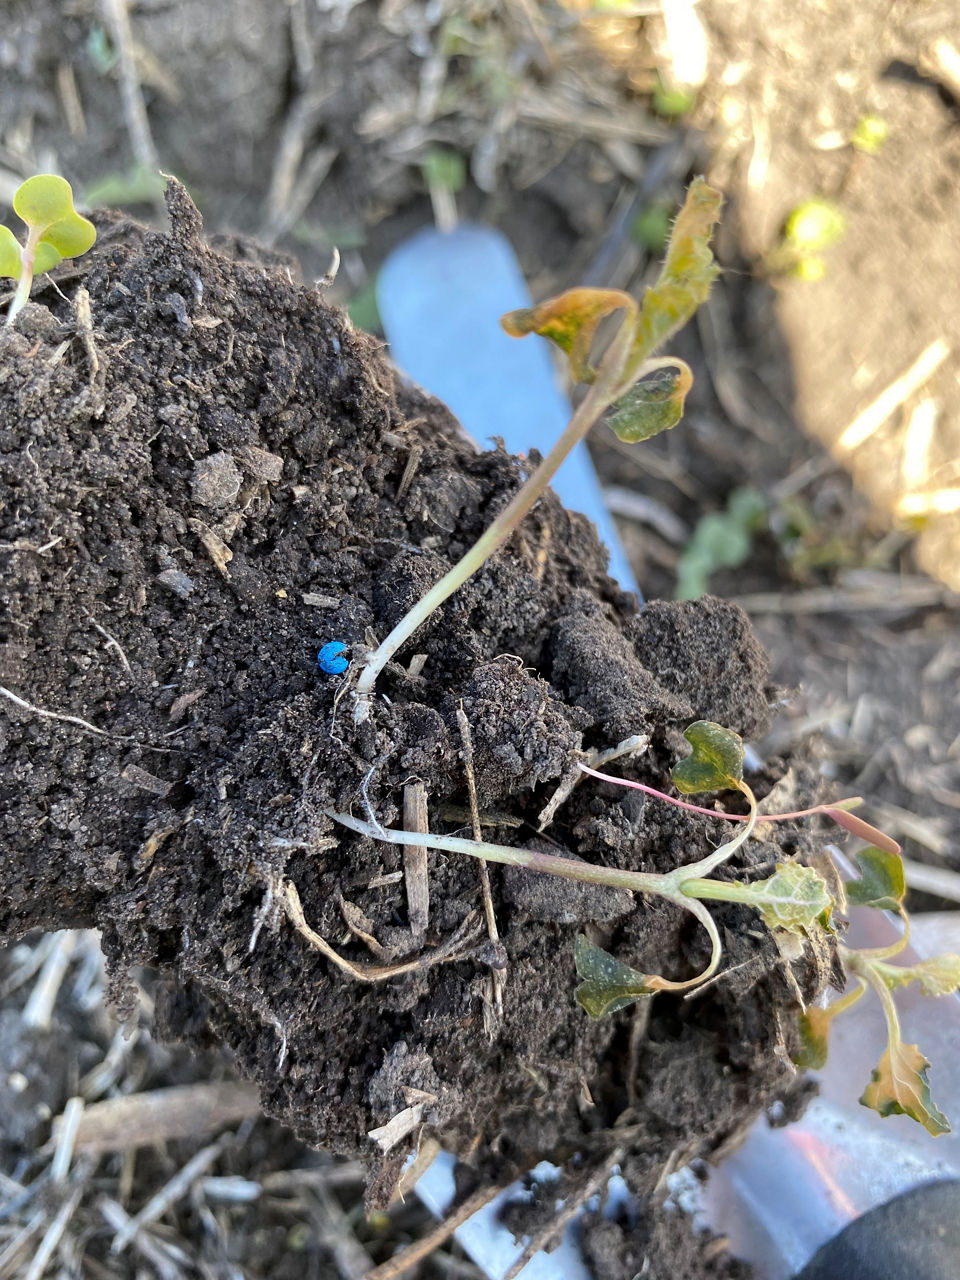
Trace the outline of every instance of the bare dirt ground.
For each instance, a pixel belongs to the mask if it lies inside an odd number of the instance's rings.
[[[648,597],[672,595],[684,551],[703,512],[722,510],[740,485],[761,493],[765,509],[745,564],[715,573],[710,589],[745,604],[790,696],[761,752],[803,749],[844,792],[860,791],[912,861],[960,871],[960,634],[956,625],[960,571],[960,387],[956,331],[960,246],[953,232],[960,185],[960,84],[940,41],[957,39],[956,5],[822,3],[801,8],[707,0],[699,9],[708,37],[709,75],[692,111],[678,122],[649,109],[665,37],[656,19],[588,17],[538,4],[263,3],[130,5],[129,27],[110,19],[123,5],[13,2],[0,46],[0,191],[7,200],[23,175],[58,166],[80,191],[131,208],[137,164],[175,172],[190,186],[211,230],[253,232],[320,276],[336,243],[343,257],[336,295],[373,323],[369,286],[386,251],[432,214],[421,165],[438,146],[463,155],[470,175],[456,202],[463,214],[499,224],[510,234],[537,297],[580,283],[638,285],[651,264],[630,233],[637,182],[654,162],[664,165],[660,198],[674,206],[689,172],[704,168],[729,199],[719,248],[726,271],[708,308],[676,347],[698,373],[688,421],[665,438],[627,454],[606,437],[593,443],[603,479],[617,490],[622,533]],[[215,1127],[185,1138],[158,1095],[157,1145],[93,1158],[47,1274],[136,1275],[359,1275],[427,1226],[410,1206],[364,1222],[359,1168],[318,1157],[254,1113],[248,1094],[220,1096],[236,1138]],[[48,1132],[70,1096],[95,1100],[187,1082],[199,1088],[230,1075],[226,1060],[160,1048],[150,1037],[151,979],[131,1041],[111,1021],[90,937],[10,949],[0,979],[13,1066],[1,1097],[0,1130],[20,1154],[4,1167],[0,1276],[20,1275],[65,1202]],[[825,254],[826,274],[814,284],[768,270],[789,211],[809,196],[828,196],[844,213],[847,234]],[[108,1242],[186,1164],[193,1173],[134,1246],[112,1255]],[[733,1274],[715,1253],[677,1264],[681,1246],[650,1230],[651,1264],[669,1275]],[[477,1276],[454,1246],[446,1244],[412,1274]],[[875,155],[849,144],[864,114],[882,118],[890,134]],[[87,1233],[103,1235],[99,1271],[71,1271]],[[208,1125],[210,1096],[186,1099],[189,1122]],[[22,1012],[31,992],[37,1021],[23,1050]],[[928,374],[908,386],[902,380],[928,352]]]

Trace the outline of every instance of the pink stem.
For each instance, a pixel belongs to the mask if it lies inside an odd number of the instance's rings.
[[[613,784],[636,789],[651,795],[679,808],[717,818],[745,822],[749,820],[748,815],[738,815],[721,812],[692,804],[680,800],[642,783],[612,776],[580,764],[580,770],[596,778]],[[775,815],[757,814],[757,821],[773,822],[809,816],[818,813],[827,813],[839,805],[848,804],[848,800],[835,802],[830,805],[824,804],[799,811]]]

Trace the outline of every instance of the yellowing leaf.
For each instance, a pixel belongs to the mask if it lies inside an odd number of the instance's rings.
[[[786,930],[792,933],[807,933],[817,925],[823,928],[829,927],[829,915],[834,902],[825,880],[812,868],[796,863],[778,864],[775,873],[765,880],[744,884],[737,882],[744,895],[739,900],[755,908],[768,928]]]
[[[677,764],[671,773],[674,784],[683,794],[728,789],[738,789],[743,777],[743,742],[737,734],[713,722],[697,721],[684,730],[684,736],[694,748],[691,755]]]
[[[937,997],[953,994],[960,986],[960,955],[948,953],[937,956],[912,966],[891,965],[881,961],[874,961],[872,967],[891,991],[914,982],[919,983],[925,995]]]
[[[710,246],[712,230],[719,217],[722,204],[722,195],[699,177],[690,184],[684,205],[674,223],[663,268],[657,282],[644,293],[629,364],[635,375],[643,363],[694,314],[698,306],[706,300],[711,284],[719,273]]]
[[[629,314],[636,314],[636,301],[628,294],[620,291],[589,288],[574,288],[531,308],[509,312],[501,318],[501,325],[510,336],[520,337],[535,333],[551,340],[567,354],[572,378],[577,382],[591,382],[596,374],[589,363],[590,350],[599,324],[607,316],[621,308]]]
[[[826,1064],[828,1053],[828,1037],[833,1014],[830,1008],[823,1009],[816,1006],[809,1006],[798,1019],[801,1042],[799,1051],[792,1058],[797,1067],[804,1070],[820,1070]]]
[[[934,1136],[950,1132],[949,1122],[933,1103],[926,1074],[929,1064],[917,1046],[893,1040],[883,1054],[879,1064],[872,1074],[872,1079],[860,1099],[861,1103],[885,1117],[894,1114],[906,1114],[921,1124]]]
[[[651,984],[651,976],[642,974],[588,941],[585,936],[579,935],[575,941],[574,957],[578,975],[584,980],[577,988],[575,994],[576,1000],[592,1018],[597,1019],[604,1015],[626,1007],[643,997],[653,995],[658,988]]]
[[[800,1048],[793,1058],[794,1063],[801,1069],[820,1070],[827,1062],[829,1033],[833,1018],[851,1007],[865,993],[865,984],[861,981],[858,985],[825,1008],[810,1005],[801,1013],[798,1022],[801,1041]]]
[[[19,280],[22,268],[21,257],[21,247],[12,231],[5,226],[0,225],[0,276]]]
[[[684,361],[670,359],[670,368],[663,367],[637,382],[612,406],[604,421],[623,442],[634,443],[648,439],[676,425],[682,418],[685,400],[693,382],[692,373]]]
[[[878,909],[901,912],[906,889],[902,859],[897,854],[872,846],[857,853],[855,858],[860,874],[860,879],[847,882],[845,888],[848,904],[855,906],[866,906]]]

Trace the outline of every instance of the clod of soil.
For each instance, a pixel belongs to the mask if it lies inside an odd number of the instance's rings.
[[[408,1109],[420,1110],[383,1159],[395,1170],[425,1126],[487,1176],[506,1177],[547,1155],[558,1161],[628,1143],[627,1173],[648,1192],[669,1153],[708,1154],[790,1082],[796,985],[746,909],[717,908],[735,972],[690,1001],[666,997],[594,1024],[574,1003],[573,937],[586,926],[631,963],[683,977],[703,965],[707,942],[694,921],[662,903],[583,893],[535,894],[494,868],[490,877],[502,948],[487,942],[476,862],[430,854],[428,926],[411,929],[399,849],[338,830],[324,811],[336,805],[398,825],[407,783],[423,782],[432,830],[457,830],[468,800],[459,707],[469,723],[480,815],[495,839],[521,844],[577,752],[645,733],[651,748],[623,769],[664,786],[686,721],[711,714],[751,734],[766,718],[767,663],[740,611],[717,601],[651,607],[642,616],[609,578],[592,527],[547,495],[506,549],[450,600],[382,678],[371,721],[355,727],[343,680],[317,668],[317,647],[341,639],[354,659],[468,546],[522,483],[522,463],[500,451],[477,453],[444,408],[398,380],[371,340],[281,268],[221,257],[201,242],[199,217],[181,187],[170,183],[170,235],[105,216],[97,250],[62,272],[61,288],[88,291],[92,330],[71,302],[41,285],[17,325],[0,333],[0,477],[2,828],[0,935],[11,939],[35,927],[98,926],[121,1000],[128,966],[153,964],[170,979],[157,1015],[167,1035],[225,1043],[261,1088],[264,1107],[314,1144],[381,1160],[367,1133]],[[581,782],[544,836],[569,854],[643,869],[666,868],[704,854],[723,824]],[[287,917],[292,884],[310,930],[357,968],[421,962],[400,976],[363,982],[337,968]],[[753,840],[736,868],[769,863],[778,850]],[[823,980],[813,964],[797,964],[795,974],[808,998]],[[628,1034],[632,1017],[650,1015],[645,1035]]]

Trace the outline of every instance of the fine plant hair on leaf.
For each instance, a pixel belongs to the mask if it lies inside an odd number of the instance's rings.
[[[378,674],[427,618],[504,544],[547,488],[566,456],[608,410],[612,410],[611,425],[625,440],[644,440],[678,423],[693,376],[684,362],[671,357],[653,358],[658,347],[692,316],[706,298],[717,271],[709,243],[723,200],[702,178],[695,178],[674,226],[658,283],[647,289],[640,305],[629,294],[614,290],[573,289],[536,307],[510,313],[502,318],[503,328],[514,337],[537,332],[555,342],[567,355],[573,379],[588,386],[587,392],[559,439],[513,499],[472,547],[395,626],[388,636],[370,653],[356,680],[354,716],[357,723],[367,719]],[[619,326],[595,368],[590,362],[591,349],[600,321],[615,312],[623,313]],[[637,386],[647,374],[654,375],[649,385]]]
[[[80,256],[91,248],[97,238],[94,226],[74,210],[72,189],[66,180],[56,175],[42,174],[29,178],[19,186],[13,197],[13,209],[27,226],[27,237],[22,247],[8,227],[0,227],[0,274],[17,280],[17,287],[8,313],[7,324],[11,324],[28,299],[35,274],[46,272],[63,260]]]

